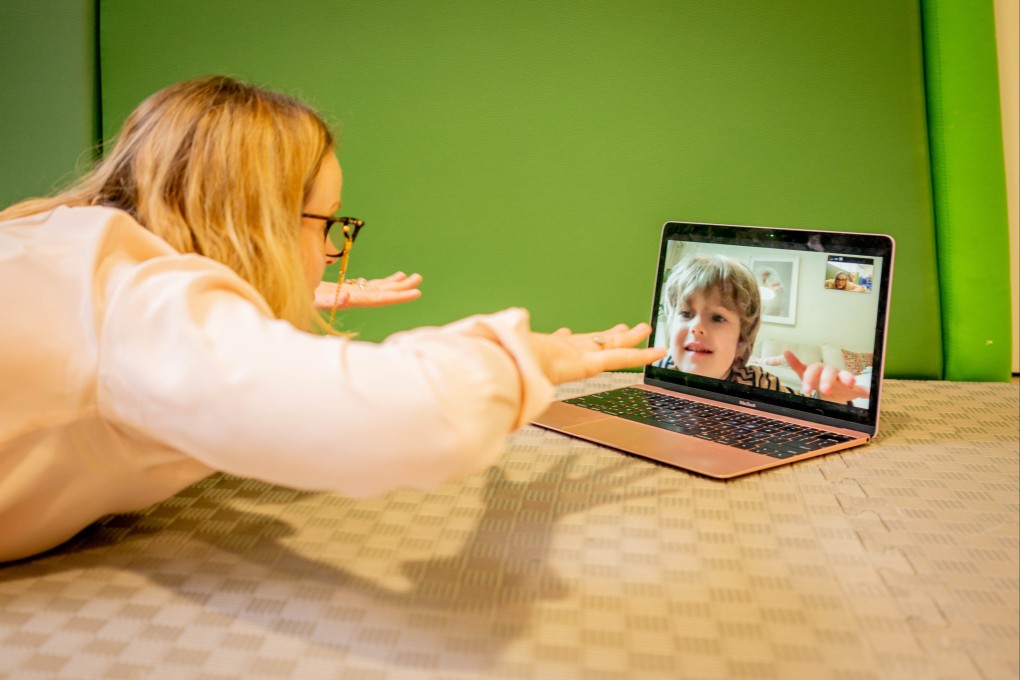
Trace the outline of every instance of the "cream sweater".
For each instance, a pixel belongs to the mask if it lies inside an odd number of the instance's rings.
[[[405,486],[425,489],[491,464],[502,450],[505,434],[538,415],[554,392],[527,347],[528,317],[520,308],[469,318],[441,328],[424,328],[397,334],[378,344],[308,334],[272,317],[262,297],[228,268],[201,256],[179,254],[120,210],[70,207],[0,224],[0,466],[0,562],[28,556],[57,545],[105,514],[136,510],[166,498],[216,470],[298,488],[366,496]]]

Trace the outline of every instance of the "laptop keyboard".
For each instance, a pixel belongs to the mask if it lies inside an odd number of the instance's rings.
[[[678,397],[635,388],[623,388],[564,400],[566,403],[742,449],[776,458],[785,459],[851,440],[851,437],[719,407]]]

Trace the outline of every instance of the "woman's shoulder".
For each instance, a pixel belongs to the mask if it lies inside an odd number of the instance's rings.
[[[17,233],[26,238],[45,238],[55,236],[68,243],[105,238],[111,231],[123,234],[133,234],[141,238],[153,235],[133,218],[130,214],[116,208],[105,206],[81,206],[59,205],[34,211],[18,214],[16,206],[14,210],[8,210],[0,221],[0,229],[4,229],[7,233]]]
[[[61,205],[51,209],[17,218],[6,224],[18,224],[34,227],[26,236],[42,239],[57,239],[69,248],[101,258],[110,253],[115,253],[133,259],[142,260],[160,256],[179,254],[175,249],[140,223],[128,212],[112,206],[77,206]]]
[[[12,206],[0,213],[0,224],[6,226],[17,223],[30,224],[39,224],[55,222],[65,223],[72,222],[86,224],[106,221],[122,214],[133,220],[130,215],[114,207],[98,205],[72,205],[66,204],[48,205],[42,201],[31,200]]]
[[[61,205],[50,211],[47,220],[61,224],[80,226],[94,225],[100,227],[114,227],[133,231],[138,230],[149,233],[130,213],[115,207],[100,205],[78,206]]]
[[[0,222],[0,237],[11,252],[50,254],[44,259],[32,256],[40,267],[49,268],[54,276],[92,276],[95,285],[105,286],[115,281],[134,280],[174,272],[190,277],[211,275],[227,283],[226,287],[243,290],[245,297],[261,300],[229,267],[212,259],[194,254],[181,253],[137,221],[131,214],[110,206],[60,206]]]

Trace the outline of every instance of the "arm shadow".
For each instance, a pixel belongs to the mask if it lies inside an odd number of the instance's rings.
[[[501,466],[486,470],[479,496],[481,508],[455,554],[403,560],[399,549],[387,556],[378,576],[351,566],[360,561],[359,545],[352,543],[346,556],[335,544],[325,557],[285,520],[259,511],[264,505],[277,512],[293,501],[321,498],[357,506],[360,501],[324,494],[303,493],[217,474],[202,488],[192,488],[141,513],[109,517],[55,551],[0,568],[0,584],[42,579],[79,570],[98,569],[135,574],[229,621],[238,618],[272,630],[310,637],[310,643],[364,657],[395,660],[386,635],[365,636],[365,630],[398,632],[401,646],[438,650],[459,638],[467,651],[456,656],[465,667],[486,669],[504,647],[524,633],[538,603],[569,597],[572,585],[549,563],[558,525],[564,517],[667,492],[639,483],[658,473],[660,466],[623,456],[606,466],[576,472],[579,454],[566,454],[547,469],[517,482]],[[249,487],[248,498],[236,498],[237,488]],[[72,589],[74,584],[64,577],[56,580]],[[217,486],[235,487],[231,495]]]

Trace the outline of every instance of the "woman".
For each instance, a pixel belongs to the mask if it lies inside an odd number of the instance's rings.
[[[843,272],[839,272],[834,279],[827,279],[825,283],[826,288],[839,290],[847,292],[867,292],[867,287],[856,284],[850,281],[847,273]]]
[[[377,345],[307,330],[324,326],[315,309],[315,295],[327,262],[346,253],[324,237],[340,201],[342,177],[331,134],[319,116],[301,102],[227,78],[213,77],[176,84],[153,95],[130,114],[113,148],[89,175],[56,197],[27,201],[0,212],[0,298],[6,316],[0,338],[0,561],[27,557],[62,543],[103,514],[136,510],[161,500],[217,470],[295,487],[364,496],[403,486],[426,488],[490,465],[501,451],[504,436],[544,410],[555,384],[662,358],[662,350],[634,348],[651,332],[647,325],[614,327],[600,334],[533,333],[524,309],[472,317],[446,327],[408,331]],[[414,296],[417,279],[399,276],[378,282],[379,295],[345,292],[339,302],[374,304]]]

